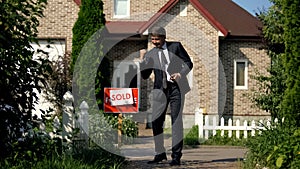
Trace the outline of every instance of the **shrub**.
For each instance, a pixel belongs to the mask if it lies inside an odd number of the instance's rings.
[[[199,140],[198,131],[198,125],[194,125],[191,129],[186,135],[184,138],[183,143],[184,141],[184,145],[198,145],[200,144]]]
[[[261,168],[265,167],[274,168],[300,168],[300,148],[299,144],[300,140],[300,129],[292,127],[288,128],[278,125],[262,132],[262,134],[251,139],[249,141],[247,145],[249,151],[246,157],[244,168],[253,168],[257,167]]]
[[[124,115],[126,116],[122,116],[122,126],[121,130],[123,137],[123,141],[124,143],[133,141],[132,140],[132,138],[134,138],[138,136],[138,126],[136,122],[130,117],[132,116],[128,116]],[[118,124],[119,126],[118,120],[118,116],[114,115],[108,115],[107,117],[110,123],[114,129],[118,129]]]

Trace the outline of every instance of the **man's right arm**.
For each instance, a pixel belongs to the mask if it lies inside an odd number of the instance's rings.
[[[152,72],[153,68],[153,61],[149,54],[150,53],[147,53],[145,49],[141,49],[143,50],[140,50],[140,61],[141,59],[140,65],[141,75],[143,79],[148,79]]]

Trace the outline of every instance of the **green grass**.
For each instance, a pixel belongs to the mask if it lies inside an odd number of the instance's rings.
[[[71,156],[64,155],[60,156],[52,156],[36,162],[32,162],[20,159],[16,160],[13,164],[6,161],[0,161],[0,169],[22,169],[26,168],[37,169],[62,169],[60,168],[69,169],[115,169],[122,168],[122,166],[126,165],[125,157],[118,156],[110,153],[102,149],[98,148],[96,149],[90,149],[86,150],[82,153]]]

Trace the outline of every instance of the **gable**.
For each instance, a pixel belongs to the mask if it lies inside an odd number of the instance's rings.
[[[262,23],[260,21],[238,5],[230,0],[185,0],[190,3],[191,3],[196,10],[214,27],[223,34],[224,37],[260,37],[261,33],[260,28],[262,27]],[[126,33],[142,34],[149,28],[153,25],[162,17],[171,10],[174,6],[180,2],[179,0],[169,0],[151,17],[146,21],[138,21],[130,19],[124,20],[112,20],[108,19],[107,26],[114,31],[110,32],[118,34],[125,32],[119,28],[112,28],[115,26],[120,25],[125,26],[122,28],[126,29]],[[141,3],[141,1],[137,1],[136,3]]]

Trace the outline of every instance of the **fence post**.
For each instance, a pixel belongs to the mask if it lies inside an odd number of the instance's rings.
[[[205,117],[205,121],[204,128],[207,130],[204,130],[205,134],[205,139],[208,139],[209,137],[209,129],[208,131],[209,125],[209,116],[206,115]]]
[[[248,128],[247,121],[246,119],[244,122],[244,138],[247,138],[248,136],[248,131],[247,126]]]
[[[58,116],[55,116],[52,125],[53,123],[53,132],[50,132],[50,136],[52,139],[58,137],[59,135],[61,139],[61,135],[58,134],[59,129],[61,129],[61,124],[59,118],[58,120]]]
[[[251,136],[255,136],[255,130],[256,130],[255,126],[255,122],[256,121],[252,120],[251,125],[252,130],[251,131]]]
[[[213,131],[213,136],[217,135],[216,134],[216,129],[217,125],[216,116],[214,116],[213,119],[213,128],[214,126]]]
[[[222,117],[221,120],[221,128],[223,128],[225,125],[224,117]],[[224,134],[224,130],[225,129],[221,129],[221,135],[223,138]]]
[[[74,99],[70,91],[67,91],[63,97],[63,104],[64,102],[63,109],[63,128],[62,132],[63,146],[67,146],[70,145],[71,145],[72,141],[72,139],[71,139],[74,126],[73,119],[73,111],[74,109],[72,104],[74,101]],[[69,146],[69,150],[72,148]]]
[[[203,138],[203,130],[204,132],[203,123],[203,109],[197,109],[197,111],[199,115],[198,128],[198,132],[199,138]]]
[[[85,143],[83,146],[84,148],[88,148],[88,143],[89,143],[88,139],[89,133],[89,116],[88,111],[89,107],[87,103],[88,102],[83,101],[80,105],[80,107],[79,107],[81,111],[79,113],[79,117],[78,119],[80,126],[79,125],[80,131],[80,135],[81,139],[83,139]]]
[[[240,137],[240,130],[239,129],[240,125],[240,121],[241,120],[237,119],[236,124],[237,128],[236,133],[236,138],[239,139]]]
[[[228,121],[228,126],[232,127],[232,120],[231,117]],[[231,138],[232,136],[232,130],[230,130],[232,129],[228,130],[228,137]]]
[[[263,119],[259,120],[259,133],[258,131],[259,135],[263,133],[262,132],[261,128],[263,128],[263,120],[261,120]]]

